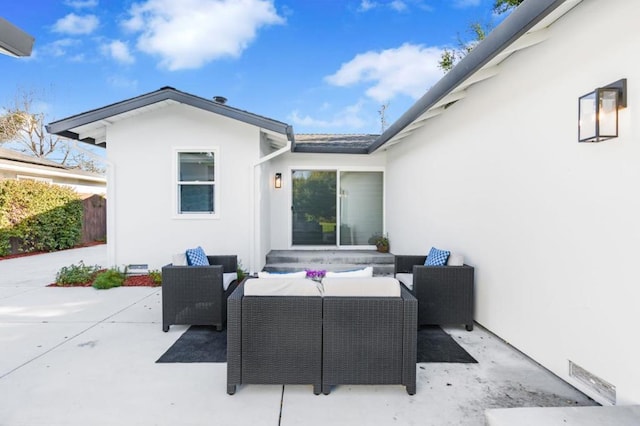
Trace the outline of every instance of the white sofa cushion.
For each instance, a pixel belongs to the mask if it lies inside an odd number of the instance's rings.
[[[183,253],[178,253],[173,255],[172,258],[172,265],[177,266],[187,266],[187,261],[186,252],[181,252]]]
[[[341,278],[329,277],[323,279],[322,283],[324,296],[332,296],[345,297],[354,296],[377,297],[400,297],[401,294],[399,281],[397,279],[390,277],[347,278]]]
[[[226,291],[229,287],[232,282],[238,278],[237,273],[238,272],[232,272],[230,273],[223,273],[223,289]]]
[[[274,278],[278,279],[283,278],[306,278],[306,271],[292,272],[275,272],[259,271],[258,274],[258,278]]]
[[[251,279],[246,280],[244,286],[244,296],[321,296],[321,293],[316,282],[312,280],[304,278],[291,278],[285,277],[278,279],[271,277],[267,279],[263,278]]]
[[[455,253],[451,253],[447,261],[446,265],[449,266],[463,266],[464,264],[464,258],[462,255]]]
[[[324,277],[333,278],[352,278],[369,277],[373,277],[373,267],[364,267],[366,268],[355,270],[345,271],[339,272],[341,271],[332,272],[334,271],[327,271]]]
[[[413,274],[411,273],[397,273],[396,275],[396,279],[405,285],[409,290],[413,290]]]

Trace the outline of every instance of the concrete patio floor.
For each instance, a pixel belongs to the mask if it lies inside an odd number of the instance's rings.
[[[48,288],[59,268],[81,261],[106,266],[106,246],[88,248],[0,261],[0,425],[291,425],[483,425],[485,409],[502,407],[577,406],[598,404],[536,364],[478,325],[472,333],[456,327],[445,329],[477,360],[479,364],[417,364],[417,394],[409,397],[402,386],[337,386],[329,396],[313,395],[311,386],[250,385],[241,387],[233,397],[226,394],[226,363],[160,364],[154,363],[188,327],[174,325],[167,334],[161,331],[161,289],[132,287],[98,291],[92,288]]]

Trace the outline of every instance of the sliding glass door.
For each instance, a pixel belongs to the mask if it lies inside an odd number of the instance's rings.
[[[292,246],[369,246],[371,237],[383,233],[383,173],[379,171],[302,170],[292,170]]]

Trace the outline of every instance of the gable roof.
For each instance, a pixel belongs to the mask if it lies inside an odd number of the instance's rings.
[[[267,131],[267,138],[270,133],[283,136],[293,142],[293,129],[290,125],[226,105],[222,103],[200,97],[168,87],[164,87],[156,91],[66,118],[47,124],[46,129],[50,133],[92,144],[106,146],[106,127],[110,124],[149,111],[165,107],[177,103],[184,104],[217,114],[255,126]]]
[[[526,0],[519,6],[498,26],[451,70],[433,86],[411,107],[369,146],[368,152],[371,153],[384,146],[388,147],[400,141],[424,125],[427,120],[444,112],[448,106],[464,98],[468,87],[499,74],[499,64],[515,52],[537,44],[546,39],[546,28],[583,0]]]
[[[24,154],[10,149],[0,148],[0,170],[9,170],[18,173],[22,172],[27,173],[32,173],[44,176],[58,176],[105,183],[107,179],[101,174],[67,167],[59,163],[44,158],[40,158]]]
[[[297,134],[295,143],[292,147],[292,151],[302,153],[329,153],[352,154],[368,154],[368,149],[379,135],[373,134]]]

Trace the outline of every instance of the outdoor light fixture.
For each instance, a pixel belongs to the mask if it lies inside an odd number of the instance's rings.
[[[275,176],[274,182],[274,186],[276,189],[280,189],[282,186],[282,174],[280,173],[276,173]]]
[[[627,100],[626,79],[622,79],[603,87],[595,89],[594,91],[579,98],[579,142],[598,142],[618,137],[618,109],[627,107]]]

